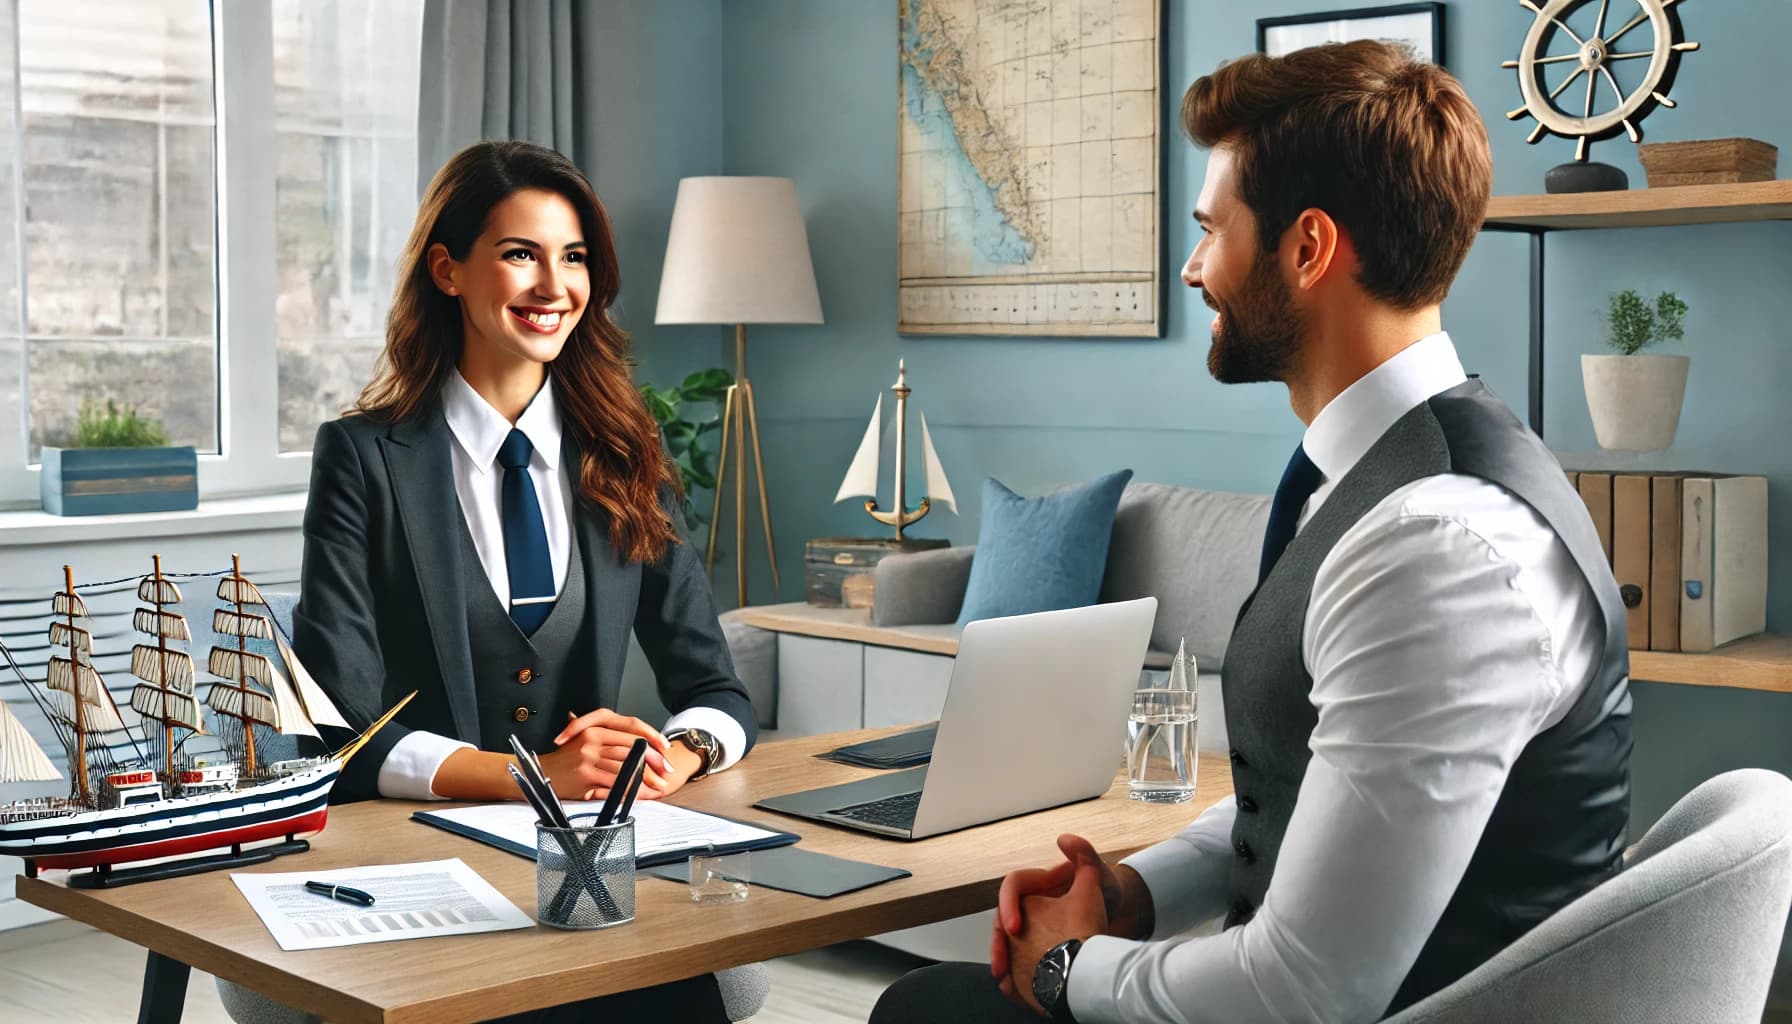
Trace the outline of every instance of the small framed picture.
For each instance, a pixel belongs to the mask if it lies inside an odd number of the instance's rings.
[[[1439,2],[1420,2],[1259,19],[1257,23],[1257,49],[1268,56],[1281,56],[1296,50],[1321,44],[1373,39],[1405,44],[1421,59],[1443,65],[1445,3]]]

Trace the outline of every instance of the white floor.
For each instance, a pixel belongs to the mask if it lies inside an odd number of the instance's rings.
[[[89,1024],[135,1021],[145,956],[142,949],[91,928],[65,920],[0,933],[0,990],[7,1005],[3,1015],[10,1020]],[[863,1024],[877,997],[889,983],[923,961],[869,942],[851,942],[771,962],[771,995],[753,1024]],[[183,1024],[231,1024],[217,997],[213,977],[194,971],[188,988]]]

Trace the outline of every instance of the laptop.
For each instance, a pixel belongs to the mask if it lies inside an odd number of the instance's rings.
[[[755,806],[789,815],[902,839],[917,839],[1099,796],[1109,788],[1121,763],[1127,721],[1157,609],[1155,597],[1138,600],[972,622],[963,630],[929,765],[843,784],[766,798]]]

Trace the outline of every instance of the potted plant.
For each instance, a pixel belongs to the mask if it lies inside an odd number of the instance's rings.
[[[102,406],[90,401],[83,402],[74,432],[65,445],[42,448],[40,486],[41,503],[46,512],[65,516],[186,510],[197,507],[197,454],[192,446],[168,446],[166,433],[160,422],[129,407],[122,410],[110,399]]]
[[[1634,289],[1612,294],[1607,313],[1607,344],[1619,354],[1582,354],[1583,383],[1598,444],[1603,448],[1630,451],[1657,451],[1671,446],[1677,430],[1690,363],[1685,355],[1642,354],[1640,350],[1662,341],[1683,339],[1687,304],[1671,292],[1662,292],[1651,305]]]
[[[640,390],[651,413],[659,425],[669,454],[678,468],[682,483],[684,513],[688,532],[695,537],[708,517],[698,509],[697,490],[713,490],[716,484],[716,452],[702,444],[702,439],[721,426],[720,407],[734,379],[725,369],[714,368],[692,372],[681,384],[666,390],[657,389],[651,384],[642,384]],[[713,409],[710,415],[695,419],[687,418],[690,404],[708,404]]]

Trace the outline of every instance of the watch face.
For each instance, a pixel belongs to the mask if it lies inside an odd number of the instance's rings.
[[[1069,952],[1062,943],[1048,951],[1037,964],[1032,984],[1034,997],[1049,1014],[1058,1002],[1064,986],[1067,973],[1066,969]]]

